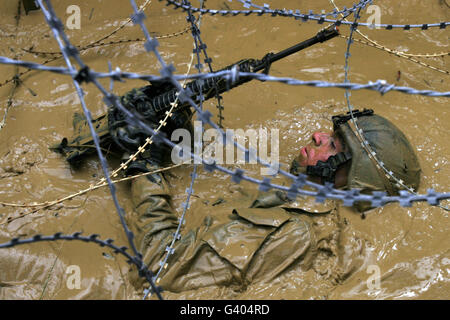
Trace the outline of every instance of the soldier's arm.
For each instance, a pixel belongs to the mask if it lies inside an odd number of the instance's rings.
[[[168,268],[163,271],[157,282],[165,290],[176,292],[214,285],[227,285],[238,282],[241,277],[240,271],[225,259],[220,256],[207,242],[203,240],[202,235],[208,232],[210,222],[205,221],[203,225],[187,232],[175,243],[174,250],[167,261]],[[171,243],[178,224],[178,220],[171,203],[171,197],[168,191],[167,185],[164,180],[159,183],[151,182],[145,177],[140,177],[133,181],[131,190],[135,209],[129,216],[136,230],[136,243],[143,256],[144,262],[155,275],[161,266],[160,262],[165,261],[166,249]],[[131,280],[135,287],[140,287],[144,284],[143,279],[138,277],[136,272],[130,274]]]

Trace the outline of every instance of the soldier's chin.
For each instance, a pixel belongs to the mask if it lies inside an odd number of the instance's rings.
[[[305,161],[301,161],[304,160],[302,156],[301,155],[297,157],[292,161],[289,172],[292,174],[297,175],[302,174],[306,174],[306,166],[302,166],[301,163]]]

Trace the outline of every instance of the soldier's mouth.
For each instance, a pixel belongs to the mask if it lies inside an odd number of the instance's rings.
[[[300,151],[302,155],[306,160],[308,157],[308,152],[306,147],[302,147]]]

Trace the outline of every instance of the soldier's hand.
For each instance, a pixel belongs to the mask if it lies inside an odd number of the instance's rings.
[[[144,87],[131,90],[121,97],[121,102],[124,107],[131,111],[139,114],[144,118],[146,123],[155,131],[160,125],[160,120],[164,119],[166,115],[156,112],[151,103],[152,98],[171,89],[170,84],[160,84],[158,85],[151,85]],[[112,137],[116,144],[125,152],[129,154],[135,153],[139,147],[143,145],[149,136],[145,130],[135,125],[131,125],[125,121],[125,116],[121,111],[114,108],[110,110],[108,117],[109,129]],[[161,142],[159,143],[152,143],[148,149],[144,154],[140,154],[142,166],[137,163],[134,165],[142,169],[144,163],[160,166],[165,164],[169,164],[171,151],[168,145]],[[175,109],[171,117],[167,120],[167,124],[161,127],[160,130],[169,140],[173,131],[178,128],[186,128],[192,130],[191,118],[192,114],[188,107],[183,109]]]

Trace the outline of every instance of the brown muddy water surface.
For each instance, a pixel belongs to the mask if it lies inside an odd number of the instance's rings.
[[[450,299],[449,219],[444,210],[420,202],[407,209],[394,203],[371,211],[364,220],[356,212],[337,203],[339,215],[369,245],[360,258],[363,264],[340,281],[322,287],[315,273],[295,268],[271,283],[252,283],[243,291],[236,292],[229,288],[208,288],[178,293],[164,292],[166,299],[304,299],[317,298],[340,299]],[[49,146],[72,134],[72,114],[82,109],[69,77],[34,71],[22,77],[23,84],[14,91],[12,82],[0,87],[0,117],[4,116],[10,97],[12,104],[0,133],[0,202],[23,204],[55,200],[83,189],[96,182],[103,175],[96,157],[88,158],[78,170],[71,168],[60,155],[48,150]],[[129,268],[123,258],[93,244],[65,242],[35,244],[0,250],[0,299],[133,299],[141,297],[143,290],[136,290],[129,282],[127,275]],[[276,128],[280,130],[280,162],[288,165],[315,130],[331,130],[330,116],[347,110],[343,90],[301,87],[254,81],[224,94],[224,126],[228,128]],[[423,170],[420,194],[431,188],[441,192],[449,192],[450,116],[447,98],[434,98],[390,92],[384,96],[372,91],[353,91],[351,103],[358,108],[371,108],[397,125],[407,136],[416,150]],[[202,19],[201,35],[216,70],[244,58],[260,58],[267,52],[276,52],[312,36],[322,27],[314,22],[306,23],[290,18],[264,16],[228,17],[204,15]],[[103,188],[7,223],[8,217],[16,217],[30,209],[7,206],[0,207],[0,243],[18,236],[28,237],[36,234],[71,233],[78,231],[100,234],[102,239],[113,238],[120,246],[127,243],[107,187]],[[354,43],[351,48],[349,81],[361,83],[383,79],[400,86],[449,92],[449,76],[360,43]],[[22,13],[16,24],[17,1],[2,0],[0,4],[0,55],[41,63],[49,58],[26,53],[21,49],[33,47],[37,51],[58,51],[58,47],[40,12]],[[306,80],[343,81],[346,40],[337,38],[307,49],[274,64],[270,74]],[[132,13],[127,0],[90,1],[60,0],[53,2],[56,12],[64,22],[68,17],[66,7],[76,3],[81,9],[81,30],[66,30],[73,44],[84,46],[108,34],[122,24]],[[142,41],[86,49],[81,55],[85,63],[97,71],[107,71],[107,61],[124,71],[159,74],[157,62],[154,56],[145,52]],[[411,53],[438,53],[448,51],[449,30],[370,30],[364,27],[360,30],[386,47]],[[406,24],[450,21],[450,9],[443,0],[376,1],[381,10],[381,23]],[[183,234],[204,219],[203,210],[195,210],[237,189],[226,175],[200,170]],[[184,13],[153,0],[146,10],[148,30],[160,36],[184,30],[187,26]],[[179,73],[186,73],[193,46],[191,34],[185,33],[179,36],[160,39],[159,49],[166,62],[173,63]],[[177,211],[181,214],[192,166],[174,170],[173,191]],[[266,1],[274,8],[333,11],[333,5],[327,0],[311,1]],[[91,85],[84,85],[87,105],[95,117],[105,111],[100,92]],[[66,269],[72,265],[80,266],[82,280],[80,289],[68,289]],[[143,38],[141,30],[131,24],[107,40]],[[117,185],[120,203],[128,213],[132,209],[128,182]],[[238,2],[208,0],[205,6],[214,9],[243,9]],[[434,58],[416,58],[441,69],[448,70],[449,56]],[[141,80],[115,84],[114,90],[119,95],[134,87],[145,85]],[[380,285],[376,289],[367,287],[373,264],[380,269]],[[1,65],[0,84],[13,77],[16,67]],[[259,176],[259,166],[241,166],[253,176]],[[218,119],[214,100],[204,104]],[[336,0],[336,5],[351,7],[352,1]],[[120,165],[118,159],[110,159],[110,170]],[[349,35],[349,27],[341,26],[341,34]],[[243,183],[242,187],[255,191],[256,187]],[[64,66],[60,58],[50,64]],[[366,21],[368,13],[363,11],[361,20]],[[104,86],[109,87],[109,81],[102,80]]]

